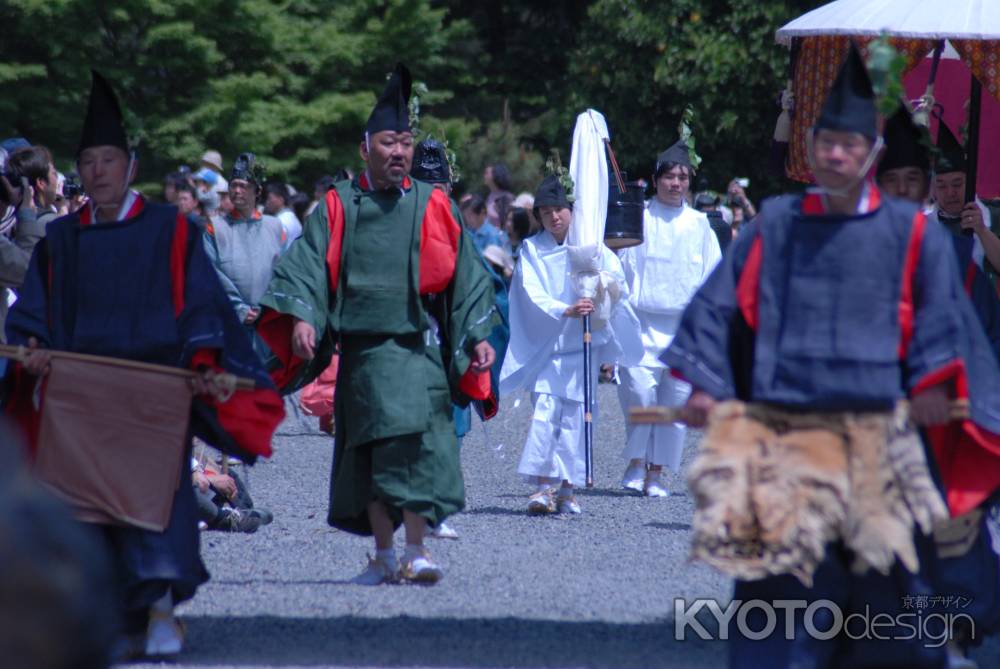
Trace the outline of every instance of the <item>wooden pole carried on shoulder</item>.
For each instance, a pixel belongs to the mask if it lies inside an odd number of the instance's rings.
[[[0,357],[7,358],[23,363],[27,360],[28,354],[33,350],[43,350],[53,357],[107,365],[141,371],[145,371],[190,378],[195,378],[200,375],[197,371],[188,369],[125,359],[72,352],[53,349],[30,349],[24,346],[0,345]],[[221,373],[217,376],[223,379],[235,379],[235,390],[254,390],[256,386],[255,379],[240,377],[226,373]]]
[[[678,422],[682,422],[680,409],[675,407],[652,406],[654,407],[635,407],[629,410],[628,421],[632,424],[662,424]],[[956,399],[949,402],[949,414],[950,420],[963,420],[970,418],[970,407],[967,399]]]

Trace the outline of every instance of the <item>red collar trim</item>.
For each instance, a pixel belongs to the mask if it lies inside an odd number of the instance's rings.
[[[134,200],[129,208],[122,217],[117,218],[118,222],[130,219],[138,215],[144,210],[145,204],[145,198],[140,194],[130,190],[126,197],[134,196]],[[93,203],[89,201],[80,209],[80,225],[91,225],[95,219],[93,211],[94,210]]]
[[[803,214],[809,216],[822,216],[828,213],[825,201],[821,191],[817,190],[809,190],[803,198],[801,208]],[[877,210],[881,204],[881,194],[876,184],[869,179],[866,183],[866,191],[862,195],[862,200],[863,210],[858,212],[859,215],[864,214],[871,213]]]

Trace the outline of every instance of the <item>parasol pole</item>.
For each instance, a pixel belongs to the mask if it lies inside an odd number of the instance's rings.
[[[978,168],[979,140],[981,116],[981,84],[973,73],[971,79],[969,123],[969,135],[966,143],[968,163],[967,170],[965,199],[967,203],[974,202],[976,197]]]
[[[927,95],[933,95],[937,72],[945,45],[945,40],[939,40],[933,52],[931,67],[927,87]]]

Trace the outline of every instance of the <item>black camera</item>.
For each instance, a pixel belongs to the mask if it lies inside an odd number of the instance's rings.
[[[63,196],[68,200],[84,195],[84,191],[77,175],[73,174],[66,174],[63,189]]]

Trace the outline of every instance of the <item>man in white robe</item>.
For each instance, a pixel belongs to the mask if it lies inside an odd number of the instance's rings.
[[[602,287],[594,300],[577,298],[565,242],[571,219],[570,204],[557,178],[551,176],[542,183],[535,198],[536,212],[545,230],[524,240],[510,290],[510,343],[501,372],[500,391],[503,396],[524,388],[532,391],[534,414],[518,470],[536,489],[529,499],[528,513],[581,513],[573,492],[574,487],[585,483],[583,347],[582,315],[592,314],[592,379],[596,381],[599,361],[637,363],[643,352],[638,333],[639,323],[626,298],[625,278],[616,255],[602,246]]]
[[[619,397],[626,415],[631,407],[682,406],[690,393],[690,385],[673,377],[659,358],[672,341],[683,312],[691,298],[721,258],[719,243],[705,214],[689,207],[687,198],[693,173],[687,145],[680,140],[658,157],[654,178],[656,194],[647,204],[644,214],[644,243],[623,250],[620,256],[629,290],[629,299],[640,321],[644,355],[638,365],[622,370]],[[677,473],[680,466],[685,434],[685,427],[679,423],[660,425],[627,425],[627,440],[623,456],[629,461],[621,486],[654,497],[665,497],[668,493],[660,475],[665,464]]]

